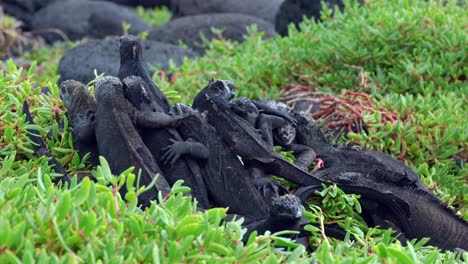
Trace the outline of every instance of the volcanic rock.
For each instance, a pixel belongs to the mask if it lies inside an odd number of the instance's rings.
[[[281,5],[276,15],[275,22],[275,28],[278,33],[283,36],[288,35],[288,26],[291,22],[297,27],[302,20],[304,16],[308,18],[313,18],[319,21],[321,14],[322,8],[320,0],[285,0]],[[342,0],[326,0],[325,2],[332,10],[337,5],[340,9],[344,9],[344,5]],[[362,2],[361,0],[358,1]]]
[[[86,84],[95,78],[94,69],[98,74],[105,73],[104,75],[117,76],[120,64],[119,45],[119,39],[116,40],[91,40],[68,51],[60,60],[57,72],[61,77],[59,83],[65,80],[72,79]],[[177,65],[181,65],[184,57],[193,58],[197,55],[191,51],[180,48],[169,44],[152,41],[142,41],[143,55],[143,60],[147,67],[156,66],[160,66],[164,70],[168,68],[170,59]]]
[[[170,0],[92,0],[95,1],[106,1],[113,2],[117,4],[123,5],[134,6],[153,7],[158,6],[169,6],[170,4]]]
[[[201,14],[214,13],[240,13],[264,19],[273,23],[279,7],[284,0],[171,0],[170,8],[173,13],[174,17],[178,17]]]
[[[213,32],[213,28],[221,29],[223,38],[240,42],[243,42],[244,37],[247,33],[246,27],[255,23],[259,32],[265,32],[264,37],[269,38],[273,37],[275,33],[273,24],[264,20],[242,14],[228,13],[223,14],[207,14],[183,17],[173,20],[168,23],[154,29],[150,31],[148,39],[158,41],[169,43],[177,45],[181,41],[200,54],[204,54],[204,45],[202,37],[209,41],[219,36]]]
[[[132,26],[128,32],[134,35],[147,30],[151,27],[140,18],[131,10],[125,7],[109,2],[89,1],[81,0],[79,1],[59,1],[47,6],[36,13],[33,17],[31,26],[33,30],[41,31],[41,35],[50,43],[65,38],[57,31],[61,31],[69,40],[77,40],[87,36],[94,38],[103,38],[110,35],[119,35],[123,34],[122,24],[124,21]]]
[[[28,28],[31,22],[33,16],[36,11],[57,0],[0,0],[0,5],[4,10],[4,12],[10,15],[23,22],[24,28]]]

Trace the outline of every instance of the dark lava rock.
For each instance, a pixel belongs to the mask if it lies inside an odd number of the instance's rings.
[[[40,32],[47,42],[53,42],[64,38],[56,32],[50,32],[50,28],[61,31],[71,40],[77,40],[87,36],[95,38],[103,38],[110,35],[123,35],[122,23],[124,21],[132,25],[129,31],[132,34],[137,34],[143,31],[149,30],[150,26],[140,18],[131,10],[125,7],[109,2],[90,1],[81,0],[77,1],[59,1],[49,5],[34,14],[32,21],[32,29]]]
[[[117,4],[123,5],[134,6],[153,7],[158,6],[169,6],[170,2],[170,0],[92,0],[95,1],[108,1],[113,2]]]
[[[4,10],[8,14],[22,21],[25,29],[29,29],[31,25],[32,20],[35,13],[39,10],[54,2],[63,2],[67,1],[76,2],[82,2],[88,0],[0,0],[0,5]],[[136,6],[152,7],[159,6],[165,6],[169,7],[170,3],[170,0],[90,0],[94,2],[99,1],[103,1],[112,2],[119,5]]]
[[[278,33],[283,36],[288,35],[288,24],[293,23],[297,26],[302,20],[303,16],[310,18],[320,19],[321,13],[322,8],[320,0],[285,0],[280,6],[276,16],[275,23],[275,28]],[[325,0],[326,4],[332,9],[336,6],[343,10],[344,5],[342,0]],[[362,3],[362,0],[358,1]]]
[[[267,38],[273,37],[275,33],[273,24],[267,21],[257,18],[241,14],[223,13],[225,14],[208,14],[184,17],[173,20],[168,23],[154,29],[150,31],[148,39],[158,41],[174,44],[178,44],[179,40],[183,41],[188,46],[201,54],[204,52],[201,34],[208,40],[219,37],[213,33],[212,28],[222,29],[222,36],[227,39],[242,42],[244,39],[243,35],[247,34],[246,27],[256,23],[258,31],[265,32],[264,37]]]
[[[0,0],[0,5],[4,10],[4,12],[10,15],[15,17],[17,19],[22,21],[24,25],[24,28],[29,28],[32,18],[35,12],[40,9],[53,2],[57,0]]]
[[[120,65],[119,44],[119,39],[112,40],[91,40],[68,51],[60,60],[57,72],[60,76],[59,84],[65,80],[73,79],[83,83],[87,83],[95,78],[94,71],[95,68],[98,74],[105,73],[106,75],[117,76]],[[192,58],[197,57],[195,53],[169,44],[152,41],[142,41],[143,55],[143,60],[147,66],[156,66],[160,65],[163,69],[168,69],[170,59],[177,65],[181,65],[184,57]]]
[[[178,17],[201,14],[214,13],[240,13],[264,19],[273,23],[279,7],[284,0],[171,0],[170,8],[173,13],[174,17]]]

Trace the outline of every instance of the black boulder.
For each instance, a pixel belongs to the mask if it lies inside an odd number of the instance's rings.
[[[123,35],[122,23],[125,22],[131,25],[129,32],[132,34],[137,34],[141,32],[149,30],[150,26],[140,18],[130,9],[110,2],[88,1],[81,0],[79,1],[59,1],[49,5],[34,14],[31,25],[32,29],[38,31],[49,43],[59,40],[63,40],[64,36],[58,33],[59,31],[66,35],[69,40],[78,40],[84,37],[101,38],[111,35]]]
[[[113,2],[117,4],[123,5],[134,6],[153,7],[158,6],[169,6],[170,2],[170,0],[92,0],[95,1],[106,1]]]
[[[241,14],[229,13],[223,14],[209,14],[190,16],[180,18],[173,20],[168,23],[154,29],[150,31],[148,39],[177,45],[181,41],[200,54],[204,53],[204,45],[203,40],[200,34],[202,34],[206,40],[211,40],[219,37],[211,30],[214,28],[221,29],[223,38],[240,42],[244,41],[244,37],[247,33],[247,26],[256,24],[258,31],[265,32],[264,37],[267,38],[273,37],[275,33],[273,24],[264,20]]]
[[[291,22],[297,27],[300,22],[302,21],[304,16],[308,18],[313,18],[319,20],[321,15],[322,7],[320,0],[285,0],[281,5],[276,15],[275,22],[275,28],[278,33],[283,36],[288,35],[288,26]],[[325,0],[326,5],[333,9],[337,6],[338,8],[343,9],[344,5],[342,0]],[[363,0],[358,0],[361,2]]]
[[[33,16],[36,11],[57,0],[0,0],[0,5],[4,10],[5,13],[15,17],[17,19],[22,21],[24,28],[28,29],[31,22]]]
[[[103,73],[112,76],[117,76],[119,69],[120,62],[119,47],[119,39],[114,40],[91,40],[68,51],[60,60],[57,72],[61,77],[59,83],[65,80],[73,79],[86,84],[95,78],[94,71],[95,68],[98,74]],[[142,43],[143,53],[143,60],[146,66],[161,66],[162,69],[167,69],[169,65],[169,61],[173,60],[176,65],[180,65],[183,61],[184,57],[192,58],[197,57],[195,53],[169,44],[152,41],[146,41]]]
[[[273,22],[279,7],[284,0],[172,0],[170,4],[170,8],[173,13],[174,17],[178,17],[211,13],[240,13],[264,19],[268,21]]]

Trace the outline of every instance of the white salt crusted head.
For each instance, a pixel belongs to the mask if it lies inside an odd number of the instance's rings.
[[[96,89],[104,84],[111,83],[109,84],[116,85],[122,85],[122,83],[119,78],[111,76],[106,76],[98,78],[95,82],[95,87]]]
[[[106,96],[110,96],[114,94],[122,94],[123,96],[123,85],[119,78],[111,76],[104,76],[106,77],[101,77],[96,80],[95,85],[95,96],[97,101],[101,101],[101,100],[105,99]]]
[[[138,93],[142,95],[145,99],[150,100],[149,97],[148,92],[148,88],[146,83],[141,77],[132,75],[133,76],[126,77],[123,81],[124,84],[126,88],[127,89],[131,88],[132,89],[136,89],[137,86],[139,90]]]
[[[281,196],[272,198],[272,214],[276,217],[284,218],[282,217],[284,217],[292,219],[297,219],[301,217],[302,217],[302,211],[301,204],[297,197],[293,195],[288,194]]]

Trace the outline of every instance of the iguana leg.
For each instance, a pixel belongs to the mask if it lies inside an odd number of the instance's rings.
[[[264,114],[260,114],[258,117],[257,121],[256,128],[260,129],[262,136],[263,139],[268,145],[273,146],[273,129],[280,127],[286,122],[283,118],[276,116]]]
[[[280,117],[290,123],[294,126],[297,126],[297,122],[295,119],[289,112],[285,111],[281,111],[278,109],[276,109],[267,103],[260,100],[252,100],[253,104],[260,110],[264,112],[265,114],[272,115]]]
[[[173,139],[168,140],[173,144],[162,149],[163,154],[161,158],[164,165],[168,165],[172,166],[178,159],[184,155],[187,155],[193,158],[200,159],[207,159],[209,156],[209,150],[202,144],[193,140],[194,139],[189,139],[185,141],[177,141]]]
[[[160,112],[140,112],[135,109],[136,113],[135,118],[135,122],[137,126],[153,128],[175,128],[179,126],[181,121],[191,115],[191,113],[188,113],[176,116],[171,116],[167,114]]]
[[[267,177],[263,177],[259,178],[255,178],[253,181],[256,188],[269,203],[273,198],[288,194],[289,194],[289,191],[283,186],[276,181],[273,180]]]
[[[295,165],[304,170],[307,171],[309,167],[312,163],[315,158],[316,158],[316,154],[314,150],[310,147],[304,145],[298,144],[291,144],[288,148],[293,151],[294,156],[295,154],[296,160],[294,163]]]
[[[176,103],[171,109],[169,113],[172,114],[176,115],[180,115],[187,112],[192,111],[194,110],[185,105],[178,103]]]

